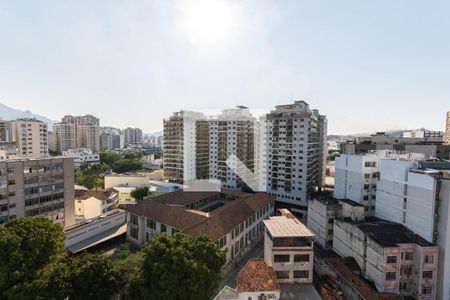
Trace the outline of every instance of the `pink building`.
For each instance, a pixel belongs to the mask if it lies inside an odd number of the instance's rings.
[[[345,257],[354,257],[365,276],[373,282],[379,292],[386,292],[398,294],[405,296],[411,296],[419,300],[436,300],[436,283],[438,260],[438,247],[428,242],[402,225],[374,218],[368,218],[364,221],[353,221],[349,219],[336,219],[334,224],[333,241],[333,250]]]

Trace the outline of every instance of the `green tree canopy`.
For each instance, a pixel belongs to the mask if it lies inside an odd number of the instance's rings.
[[[99,156],[100,156],[100,162],[101,164],[105,164],[111,167],[118,161],[122,159],[122,157],[120,154],[113,152],[101,152]]]
[[[199,237],[193,238],[185,234],[177,233],[173,236],[169,236],[164,233],[151,240],[143,250],[143,263],[141,271],[141,279],[138,281],[141,286],[139,290],[143,293],[142,297],[146,299],[189,300],[189,299],[204,300],[208,300],[212,297],[221,277],[221,267],[225,262],[225,256],[223,252],[219,250],[217,246],[206,237]]]
[[[135,172],[142,169],[142,167],[143,163],[140,161],[128,159],[123,159],[113,164],[112,169],[114,172],[118,173]]]
[[[101,254],[91,254],[85,253],[71,257],[68,263],[69,274],[68,279],[68,283],[69,287],[68,294],[69,299],[74,300],[83,300],[110,299],[117,294],[120,289],[119,285],[120,275],[117,273],[112,261],[109,257]]]
[[[149,188],[146,186],[142,187],[137,188],[130,193],[131,196],[137,200],[142,200],[147,196],[149,195]]]
[[[0,299],[28,299],[26,293],[30,291],[36,278],[40,278],[40,274],[58,262],[65,258],[66,254],[64,243],[65,237],[62,226],[54,223],[48,219],[44,218],[21,218],[0,226]]]

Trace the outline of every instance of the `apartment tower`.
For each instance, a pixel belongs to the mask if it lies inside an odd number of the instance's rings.
[[[297,211],[305,212],[307,208],[307,203],[310,193],[323,187],[324,181],[327,147],[326,145],[327,123],[326,117],[319,114],[318,110],[311,109],[306,101],[296,101],[292,104],[279,105],[266,116],[267,151],[267,163],[266,167],[267,179],[267,192],[276,199],[278,206],[285,206]]]
[[[20,157],[35,158],[40,158],[48,156],[48,135],[47,124],[41,121],[34,119],[23,118],[12,121],[12,141],[15,142],[18,149],[17,155]]]

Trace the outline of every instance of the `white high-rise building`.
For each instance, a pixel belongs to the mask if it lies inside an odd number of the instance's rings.
[[[231,169],[227,166],[227,161],[230,157],[235,156],[252,172],[256,171],[254,167],[255,149],[255,118],[251,116],[249,109],[247,107],[239,106],[235,108],[225,110],[215,118],[209,121],[209,178],[214,179],[219,179],[225,188],[239,189],[243,187],[244,183],[240,177]]]
[[[18,119],[12,122],[12,141],[15,142],[18,149],[17,155],[20,157],[35,158],[42,158],[48,156],[48,135],[47,124],[43,122],[36,119]]]
[[[326,117],[319,114],[318,110],[310,109],[306,101],[296,101],[292,104],[279,105],[267,115],[267,170],[267,192],[279,202],[295,211],[306,212],[309,194],[317,189],[321,189],[324,183],[327,147],[326,142],[326,130],[327,124]]]
[[[424,161],[397,159],[382,159],[380,166],[380,179],[377,186],[377,204],[375,213],[376,217],[402,224],[431,243],[436,243],[439,247],[439,263],[437,283],[437,299],[450,299],[450,204],[450,163],[446,162]]]

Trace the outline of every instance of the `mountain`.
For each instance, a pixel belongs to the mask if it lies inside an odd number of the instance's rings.
[[[53,120],[52,120],[44,116],[33,114],[30,110],[26,110],[24,111],[12,108],[0,103],[0,119],[7,120],[14,120],[20,118],[35,118],[42,121],[47,123],[48,125],[49,130],[51,130],[53,123],[58,122]]]

